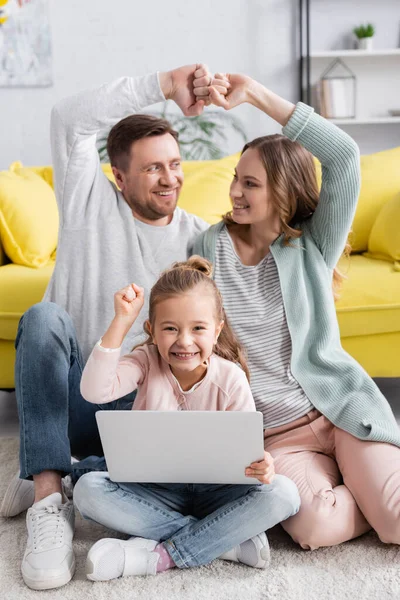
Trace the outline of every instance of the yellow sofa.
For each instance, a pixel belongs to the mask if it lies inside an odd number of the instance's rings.
[[[358,360],[372,377],[400,377],[400,152],[399,148],[361,157],[362,188],[353,226],[352,240],[353,252],[349,258],[343,258],[340,263],[341,270],[347,275],[337,306],[337,311],[343,347]],[[14,388],[14,342],[20,317],[31,305],[41,300],[54,267],[57,238],[58,218],[52,184],[52,167],[23,168],[20,163],[13,163],[8,171],[0,171],[0,388]],[[185,181],[179,203],[181,207],[200,216],[212,225],[230,206],[228,191],[233,171],[238,159],[238,154],[216,161],[196,161],[184,163]],[[103,165],[104,172],[112,180],[110,165]],[[317,171],[320,179],[320,169],[317,162]]]

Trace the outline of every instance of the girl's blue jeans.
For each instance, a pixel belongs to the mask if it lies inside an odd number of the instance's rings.
[[[83,366],[83,362],[72,321],[66,311],[54,303],[42,302],[31,307],[21,318],[15,343],[16,349],[15,381],[20,427],[20,478],[29,479],[45,470],[55,470],[64,475],[73,471],[72,476],[74,481],[82,474],[92,470],[106,470],[95,414],[99,409],[131,409],[135,393],[108,404],[98,406],[85,401],[80,393],[80,383]],[[86,460],[71,467],[71,455]]]
[[[174,562],[180,568],[192,567],[206,564],[245,541],[297,513],[300,506],[299,494],[294,483],[286,476],[276,475],[270,485],[219,485],[116,483],[110,480],[107,472],[92,472],[82,476],[74,488],[74,502],[84,518],[92,520],[118,532],[163,542]]]

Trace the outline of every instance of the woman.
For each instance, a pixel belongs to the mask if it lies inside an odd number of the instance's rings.
[[[301,498],[301,510],[282,524],[284,528],[305,550],[334,545],[361,535],[372,527],[384,543],[400,543],[400,439],[399,430],[389,405],[374,383],[358,363],[341,348],[332,287],[341,279],[335,267],[345,245],[358,199],[360,176],[358,147],[348,135],[315,113],[312,108],[302,103],[295,105],[281,98],[249,77],[240,75],[218,75],[222,86],[209,87],[211,102],[228,110],[247,101],[283,125],[283,135],[259,138],[245,146],[231,185],[232,211],[219,223],[201,235],[193,250],[214,262],[214,278],[222,293],[227,316],[239,339],[247,349],[252,391],[258,410],[264,413],[265,449],[274,456],[276,472],[286,475],[297,484]],[[319,194],[312,154],[322,163],[322,186]],[[196,80],[195,95],[204,95],[206,82]],[[228,87],[227,97],[219,93]]]

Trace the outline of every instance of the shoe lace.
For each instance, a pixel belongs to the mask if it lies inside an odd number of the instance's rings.
[[[51,505],[38,509],[33,509],[32,519],[33,529],[33,545],[35,550],[44,550],[59,545],[62,540],[64,532],[68,509],[68,504],[63,504],[59,506],[55,505]]]

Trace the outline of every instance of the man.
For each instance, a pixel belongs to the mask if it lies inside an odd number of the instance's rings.
[[[168,72],[135,78],[122,78],[91,92],[80,93],[57,104],[52,111],[51,138],[56,196],[61,217],[56,265],[43,302],[32,307],[22,316],[16,341],[16,392],[20,421],[20,475],[9,485],[1,510],[2,516],[12,516],[34,504],[27,512],[28,541],[22,564],[24,582],[32,589],[50,589],[66,584],[74,574],[75,562],[72,546],[74,515],[72,502],[67,500],[63,492],[61,477],[71,472],[71,454],[80,458],[102,454],[95,418],[97,407],[84,401],[80,394],[80,375],[91,350],[113,317],[113,293],[134,280],[144,288],[146,297],[160,273],[174,261],[186,260],[196,237],[208,226],[204,221],[176,207],[183,179],[177,135],[167,121],[152,116],[135,114],[147,106],[168,99],[174,100],[186,116],[200,115],[208,99],[208,88],[214,81],[205,65],[190,65]],[[118,189],[103,175],[96,147],[96,134],[113,125],[108,140],[108,151]],[[145,309],[127,337],[123,349],[125,353],[142,340],[142,323],[147,316]],[[106,408],[131,408],[131,397],[119,400]],[[196,96],[192,90],[196,79]]]

